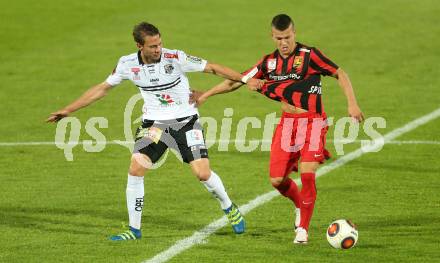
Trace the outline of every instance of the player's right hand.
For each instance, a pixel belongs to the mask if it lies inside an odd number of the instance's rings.
[[[350,105],[348,108],[348,112],[350,117],[351,117],[358,122],[362,122],[365,118],[362,112],[357,104],[353,105]]]
[[[65,110],[61,110],[50,114],[49,118],[46,119],[46,122],[57,122],[63,118],[68,116],[69,114],[69,112]]]
[[[256,79],[252,78],[248,80],[246,84],[250,90],[255,91],[260,90],[263,86],[265,82],[265,81],[258,79]]]

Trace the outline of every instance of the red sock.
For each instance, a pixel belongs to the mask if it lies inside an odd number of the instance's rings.
[[[301,218],[300,227],[304,228],[304,229],[308,230],[310,222],[313,212],[317,193],[316,189],[315,180],[315,173],[302,173],[301,176],[302,185],[303,185],[300,195],[302,200],[300,208],[301,214]]]
[[[288,178],[286,179],[288,180],[283,181],[279,186],[275,187],[282,195],[290,199],[294,203],[296,208],[300,207],[300,200],[301,200],[299,191],[297,185],[292,179]]]

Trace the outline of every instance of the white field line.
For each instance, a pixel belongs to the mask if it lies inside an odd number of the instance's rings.
[[[56,145],[55,141],[39,141],[41,142],[35,141],[37,142],[0,142],[0,147],[29,146]],[[392,140],[387,142],[387,144],[398,144],[396,145],[405,144],[417,144],[436,145],[440,145],[440,141],[426,140]],[[133,141],[118,141],[118,143],[115,141],[93,141],[92,145],[99,144],[117,145],[120,144],[133,144]],[[209,141],[208,139],[207,144],[214,143],[220,143],[220,142],[224,143],[226,142],[230,144],[235,143],[245,143],[250,141],[248,140],[223,140]],[[361,140],[350,141],[346,140],[327,140],[327,143],[343,143],[347,144],[354,143],[361,143]],[[83,140],[78,142],[67,142],[64,144],[76,145],[80,145],[84,144]],[[264,142],[272,142],[265,140],[254,140],[261,143]],[[370,142],[372,140],[365,140]]]
[[[200,230],[195,232],[192,236],[179,240],[172,246],[148,260],[143,261],[142,263],[155,263],[168,261],[168,260],[182,252],[198,244],[204,243],[208,237],[219,229],[228,224],[226,216],[223,217],[214,221]],[[422,125],[440,117],[440,107],[438,109],[428,114],[414,120],[399,128],[393,130],[385,135],[383,139],[387,143],[401,135],[411,131]],[[360,148],[326,165],[317,170],[316,177],[323,176],[331,171],[340,167],[351,161],[360,157],[366,153]],[[279,195],[278,191],[274,190],[261,195],[250,201],[246,204],[239,207],[242,214],[246,214],[259,206],[270,201],[275,197]],[[373,150],[381,147],[381,143],[376,143],[369,148]],[[294,181],[299,185],[302,183],[298,180]]]

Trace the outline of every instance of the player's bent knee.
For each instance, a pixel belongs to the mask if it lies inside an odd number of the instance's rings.
[[[283,177],[272,177],[271,176],[270,181],[272,185],[272,186],[276,188],[277,187],[283,182],[285,178]]]
[[[211,174],[211,168],[210,170],[209,160],[205,158],[201,158],[203,159],[198,159],[191,162],[190,161],[191,168],[193,172],[197,177],[199,180],[204,181],[208,180]]]
[[[147,170],[141,167],[135,166],[130,166],[129,170],[129,174],[133,176],[139,176],[141,177],[145,175],[145,171]]]
[[[315,173],[319,166],[319,163],[317,162],[301,162],[300,165],[300,169],[301,173]]]
[[[152,164],[152,163],[149,157],[143,154],[139,153],[136,153],[132,155],[129,169],[129,173],[134,176],[144,176],[145,173],[147,169],[151,168]]]
[[[207,181],[209,178],[211,174],[209,170],[209,172],[204,172],[206,171],[202,172],[201,172],[197,174],[198,179],[202,181]]]

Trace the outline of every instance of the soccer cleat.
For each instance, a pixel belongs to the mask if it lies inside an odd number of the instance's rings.
[[[233,229],[236,234],[241,234],[245,232],[245,221],[240,212],[238,208],[235,204],[233,204],[228,208],[224,210],[224,211]]]
[[[115,241],[120,241],[135,240],[140,239],[142,235],[141,236],[141,231],[140,229],[136,229],[130,226],[128,230],[120,234],[111,236],[110,239],[110,240]]]
[[[308,235],[307,230],[301,227],[298,227],[296,231],[296,236],[293,242],[293,243],[298,244],[307,244],[308,240]]]
[[[295,208],[295,221],[294,225],[295,233],[298,228],[300,224],[300,218],[301,220],[300,212],[300,208]]]

